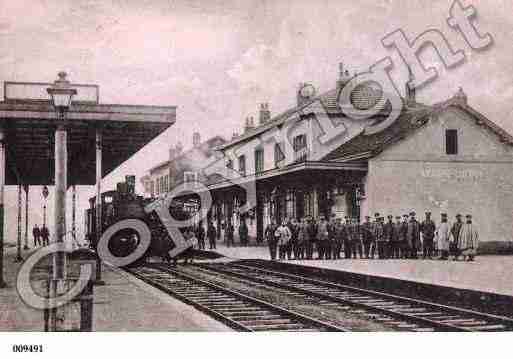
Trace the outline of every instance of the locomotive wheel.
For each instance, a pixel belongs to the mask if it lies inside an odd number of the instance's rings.
[[[131,228],[126,228],[118,231],[112,236],[108,244],[109,251],[116,257],[125,257],[129,255],[135,251],[140,242],[139,233]]]

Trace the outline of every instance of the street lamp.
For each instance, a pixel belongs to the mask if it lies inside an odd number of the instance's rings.
[[[67,137],[65,116],[70,107],[73,96],[77,94],[76,89],[72,88],[70,82],[66,79],[67,75],[65,72],[58,72],[58,78],[54,83],[52,87],[46,89],[51,98],[51,102],[57,113],[58,120],[56,124],[55,139],[55,172],[54,176],[55,180],[54,213],[54,242],[61,246],[64,244],[65,232],[66,208],[67,172]],[[51,289],[52,295],[57,296],[57,283],[65,279],[66,257],[64,251],[59,251],[54,254],[53,261],[53,277]],[[51,329],[53,331],[57,330],[56,323],[55,312],[53,315]]]
[[[43,227],[46,227],[46,204],[47,198],[49,194],[49,191],[47,186],[45,185],[42,190],[42,195],[44,199],[43,210]]]
[[[51,101],[53,105],[62,118],[64,117],[64,113],[68,110],[71,104],[72,97],[77,94],[76,89],[70,87],[70,82],[66,79],[67,75],[66,72],[59,72],[58,75],[59,78],[55,81],[53,86],[47,89],[48,94],[51,96]]]

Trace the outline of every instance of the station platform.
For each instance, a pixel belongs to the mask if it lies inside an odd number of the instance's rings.
[[[93,331],[232,331],[228,327],[189,306],[150,286],[136,278],[119,269],[105,265],[102,268],[102,278],[106,284],[94,287],[93,326]],[[4,262],[4,276],[9,288],[0,288],[0,331],[44,331],[43,311],[32,308],[23,303],[16,290],[15,280],[20,264],[12,262],[16,253],[15,248],[6,248]],[[30,252],[24,251],[22,255],[26,258]]]
[[[313,260],[286,260],[282,262],[303,266],[342,271],[371,276],[389,278],[432,285],[455,288],[513,296],[513,280],[510,279],[513,272],[513,256],[484,255],[477,256],[474,262],[430,260],[423,260],[395,259],[389,260],[367,259]],[[269,250],[266,246],[254,247],[227,247],[222,243],[217,245],[217,253],[232,259],[270,259]]]

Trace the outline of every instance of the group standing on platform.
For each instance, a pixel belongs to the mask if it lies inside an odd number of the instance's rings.
[[[47,246],[49,245],[49,241],[50,235],[48,228],[44,225],[40,229],[36,223],[33,228],[33,235],[34,247]]]
[[[264,235],[269,247],[271,260],[313,259],[316,251],[316,259],[340,259],[342,251],[346,259],[354,258],[379,259],[418,259],[421,255],[422,259],[432,259],[436,256],[441,260],[448,260],[450,255],[457,261],[461,256],[464,260],[473,261],[477,253],[479,238],[477,228],[472,223],[472,216],[468,214],[464,223],[461,214],[457,214],[451,227],[448,222],[446,213],[442,213],[439,226],[432,220],[430,211],[425,213],[425,219],[420,223],[416,218],[416,213],[412,211],[408,215],[396,216],[388,215],[386,220],[377,212],[372,223],[370,216],[366,216],[364,223],[360,223],[358,219],[346,217],[343,224],[341,218],[332,217],[328,222],[325,217],[320,217],[319,221],[311,217],[303,218],[299,223],[294,219],[282,221],[279,225],[273,220],[264,231]]]

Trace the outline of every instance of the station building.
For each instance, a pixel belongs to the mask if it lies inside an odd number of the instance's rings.
[[[480,229],[482,240],[513,241],[513,137],[470,106],[462,89],[445,102],[429,105],[418,103],[414,90],[405,85],[406,93],[396,120],[381,131],[367,131],[386,120],[393,110],[388,102],[373,116],[367,119],[355,119],[347,108],[365,109],[377,105],[383,94],[371,84],[363,83],[352,91],[348,108],[339,99],[342,89],[354,78],[342,68],[333,90],[317,95],[310,84],[300,84],[296,94],[297,106],[273,117],[267,103],[259,105],[258,124],[246,117],[244,132],[227,141],[215,137],[200,146],[198,140],[187,156],[171,156],[170,160],[150,170],[148,190],[157,197],[189,172],[195,173],[196,179],[207,185],[214,202],[208,217],[216,223],[220,238],[228,221],[234,225],[236,234],[241,221],[246,221],[251,237],[262,241],[265,228],[273,218],[278,222],[287,218],[346,216],[360,218],[378,212],[384,215],[402,215],[414,210],[421,219],[426,211],[432,212],[435,221],[439,223],[440,213],[447,212],[451,221],[457,213],[472,214]],[[227,171],[237,172],[239,179],[235,181],[227,175],[202,173],[201,167],[211,163],[212,157],[224,161]],[[255,197],[248,202],[248,191],[251,187]],[[248,203],[252,206],[248,212],[239,210]]]
[[[470,106],[462,88],[451,98],[441,103],[426,105],[416,101],[414,89],[406,85],[406,96],[402,99],[403,105],[396,120],[382,131],[368,135],[366,129],[383,121],[393,109],[386,105],[374,116],[366,120],[355,120],[340,106],[338,97],[342,89],[352,78],[347,72],[342,70],[333,90],[320,95],[308,84],[300,84],[297,94],[297,106],[271,118],[268,104],[260,104],[258,126],[247,120],[243,134],[217,147],[225,158],[227,167],[239,172],[243,183],[254,183],[256,190],[256,206],[244,215],[238,210],[246,201],[246,194],[240,185],[219,176],[210,176],[208,184],[215,203],[209,217],[222,229],[228,220],[234,224],[236,233],[241,220],[246,220],[252,237],[262,240],[264,228],[273,218],[280,221],[286,218],[347,216],[360,218],[378,212],[384,215],[402,215],[414,210],[421,219],[426,211],[432,212],[434,220],[439,223],[440,213],[447,212],[452,221],[457,213],[472,214],[480,229],[482,240],[513,241],[513,137]],[[351,98],[354,108],[364,108],[377,103],[381,94],[372,86],[367,85],[355,89]],[[332,137],[325,129],[332,129],[337,135]]]

